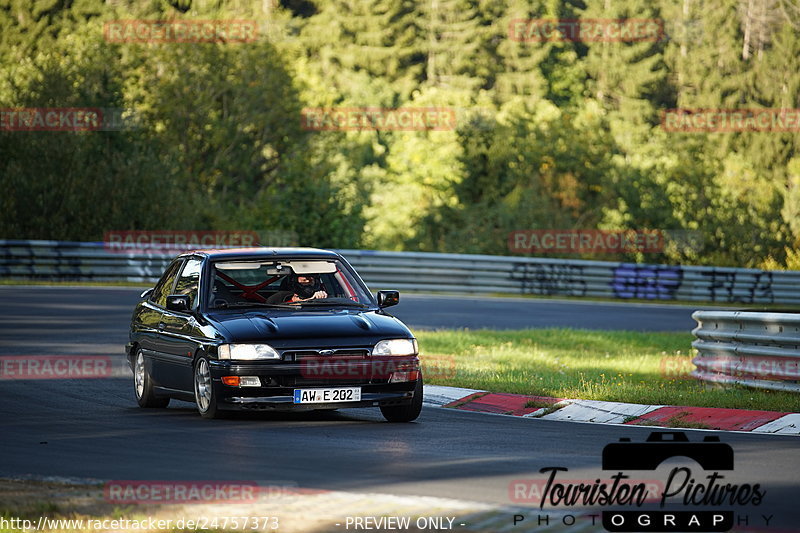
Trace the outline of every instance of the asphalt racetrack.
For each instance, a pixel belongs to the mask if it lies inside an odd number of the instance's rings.
[[[299,487],[354,493],[443,498],[495,506],[493,527],[467,522],[452,527],[458,531],[551,531],[534,520],[551,509],[520,497],[512,488],[522,480],[546,480],[542,467],[564,467],[560,480],[590,480],[611,474],[600,469],[603,447],[626,436],[634,443],[643,442],[653,428],[596,425],[498,416],[427,407],[415,424],[386,424],[377,410],[343,410],[335,412],[287,414],[257,413],[216,421],[200,419],[192,404],[173,401],[167,410],[143,410],[136,405],[130,377],[101,379],[0,380],[0,477],[56,477],[102,480],[249,480],[289,482]],[[131,310],[141,289],[119,288],[36,288],[0,287],[0,357],[56,355],[109,355],[122,361]],[[606,329],[685,330],[692,328],[691,308],[679,306],[638,306],[514,299],[475,299],[405,295],[395,314],[414,327],[510,328],[560,326]],[[800,464],[800,441],[796,437],[686,430],[692,443],[714,434],[734,449],[736,466],[721,481],[743,487],[759,484],[764,493],[762,502],[695,507],[699,510],[732,509],[743,530],[777,532],[800,529],[798,468]],[[669,460],[654,472],[636,473],[643,478],[664,480],[673,466],[688,465],[697,484],[707,483],[706,474],[696,463],[678,458]],[[603,530],[581,523],[556,529],[562,531]],[[344,526],[330,525],[329,531],[345,531]],[[514,514],[526,517],[514,526]]]

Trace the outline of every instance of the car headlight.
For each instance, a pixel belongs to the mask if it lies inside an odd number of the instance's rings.
[[[218,353],[219,359],[236,360],[253,360],[276,359],[280,359],[280,354],[270,346],[266,344],[223,344],[218,347]]]
[[[418,352],[416,339],[391,339],[387,340],[382,340],[375,345],[372,351],[372,355],[379,356],[397,356],[416,355]]]

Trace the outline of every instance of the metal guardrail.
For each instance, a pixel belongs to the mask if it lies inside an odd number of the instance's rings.
[[[612,262],[482,255],[352,250],[339,250],[355,267],[372,288],[390,288],[464,294],[495,293],[658,300],[701,301],[734,304],[800,304],[800,272],[713,267],[639,264]],[[23,280],[111,281],[150,282],[158,278],[174,253],[122,253],[108,249],[101,243],[0,240],[0,278]]]
[[[695,311],[692,316],[699,324],[693,331],[696,339],[691,345],[699,351],[693,362],[697,368],[691,374],[700,380],[728,384],[738,384],[757,388],[800,392],[800,313],[777,313],[710,311]]]

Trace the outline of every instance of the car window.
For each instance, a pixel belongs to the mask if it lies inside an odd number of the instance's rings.
[[[178,270],[183,261],[182,259],[173,262],[165,272],[161,279],[155,287],[151,296],[151,301],[161,307],[166,307],[166,302],[167,296],[171,293]]]
[[[288,282],[294,271],[291,259],[272,262],[256,261],[230,262],[216,262],[212,269],[212,282],[210,286],[211,293],[209,301],[212,308],[221,308],[243,302],[264,303],[269,298],[277,293],[288,293]],[[374,303],[371,296],[357,280],[355,275],[340,261],[318,261],[321,266],[317,272],[313,272],[314,262],[295,261],[295,267],[311,273],[319,280],[320,289],[326,292],[329,299],[344,299],[363,304],[370,305]]]
[[[194,308],[197,298],[199,287],[200,272],[202,264],[201,260],[194,258],[190,258],[185,264],[177,281],[173,294],[185,295],[189,296],[190,302],[189,307]]]

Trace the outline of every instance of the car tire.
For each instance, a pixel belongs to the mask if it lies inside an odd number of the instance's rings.
[[[134,390],[138,405],[143,408],[166,408],[171,399],[155,396],[152,379],[146,367],[142,350],[138,348],[134,362]]]
[[[213,382],[210,372],[210,367],[206,358],[201,356],[197,360],[194,366],[193,375],[193,385],[195,400],[199,414],[205,419],[223,418],[224,412],[218,408],[217,398],[214,392]]]
[[[422,408],[423,400],[423,379],[420,377],[415,386],[413,399],[410,404],[401,406],[392,406],[380,407],[381,412],[388,422],[410,422],[418,418]]]

